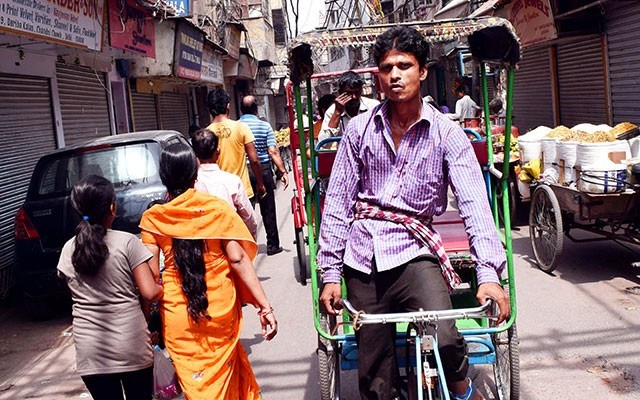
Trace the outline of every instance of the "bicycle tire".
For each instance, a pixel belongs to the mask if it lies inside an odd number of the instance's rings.
[[[335,400],[339,399],[340,387],[340,360],[338,342],[326,339],[318,335],[318,348],[317,352],[319,367],[319,379],[321,395],[321,400]],[[335,325],[335,317],[324,313],[320,315],[320,326],[326,332],[331,332],[331,328]]]
[[[559,258],[563,245],[563,222],[560,207],[557,199],[551,188],[547,185],[542,184],[536,188],[532,197],[529,221],[530,237],[532,247],[537,265],[541,270],[549,273],[555,270],[558,264]]]
[[[307,262],[306,247],[304,237],[304,233],[302,228],[295,228],[295,239],[296,249],[298,261],[298,267],[299,281],[304,287],[307,283],[308,276],[307,271]]]

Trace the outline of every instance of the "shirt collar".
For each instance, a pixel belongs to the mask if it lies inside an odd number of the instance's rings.
[[[361,114],[367,111],[369,111],[370,107],[365,103],[367,101],[362,99],[364,98],[362,96],[360,99],[360,104],[358,112],[358,114]],[[342,113],[341,116],[342,117],[346,117],[352,118],[356,116],[350,116],[345,109]]]
[[[220,169],[217,163],[201,163],[200,165],[200,169],[201,169],[204,171],[220,171]]]
[[[256,115],[250,114],[243,114],[240,119],[240,120],[253,119],[259,119]]]
[[[426,121],[430,125],[432,124],[436,115],[436,110],[425,101],[421,100],[421,104],[422,106],[421,111],[421,115],[419,121]],[[375,115],[375,121],[383,121],[388,127],[389,123],[389,101],[386,99],[378,109]]]

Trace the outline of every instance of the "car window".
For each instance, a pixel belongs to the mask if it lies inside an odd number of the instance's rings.
[[[44,165],[37,186],[37,194],[44,195],[68,191],[81,179],[92,174],[103,176],[111,181],[116,188],[140,184],[154,183],[159,181],[158,162],[160,149],[158,143],[152,142],[110,147],[72,154],[66,153]]]

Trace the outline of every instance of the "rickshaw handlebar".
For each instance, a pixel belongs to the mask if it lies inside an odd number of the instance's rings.
[[[346,298],[342,298],[340,302],[352,318],[357,319],[357,324],[375,324],[398,323],[432,323],[441,320],[461,319],[472,318],[490,318],[494,316],[486,314],[493,304],[493,299],[488,298],[484,305],[478,307],[446,310],[428,311],[421,310],[417,311],[393,313],[368,314],[363,311],[358,311]]]

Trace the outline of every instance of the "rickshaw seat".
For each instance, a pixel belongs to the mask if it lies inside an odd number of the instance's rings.
[[[330,150],[324,149],[325,145],[339,142],[341,138],[339,137],[330,137],[323,140],[319,142],[316,146],[315,160],[316,168],[319,177],[329,177],[337,154],[337,150]]]
[[[316,165],[318,174],[318,176],[323,177],[328,177],[330,176],[333,165],[337,153],[338,152],[334,150],[322,151],[322,150],[317,153],[317,161]]]
[[[468,252],[470,248],[468,237],[466,233],[463,221],[457,210],[450,210],[439,216],[433,218],[433,228],[440,234],[446,252]]]
[[[481,139],[483,140],[478,140],[470,141],[477,159],[480,165],[484,166],[489,164],[489,158],[486,139]]]

